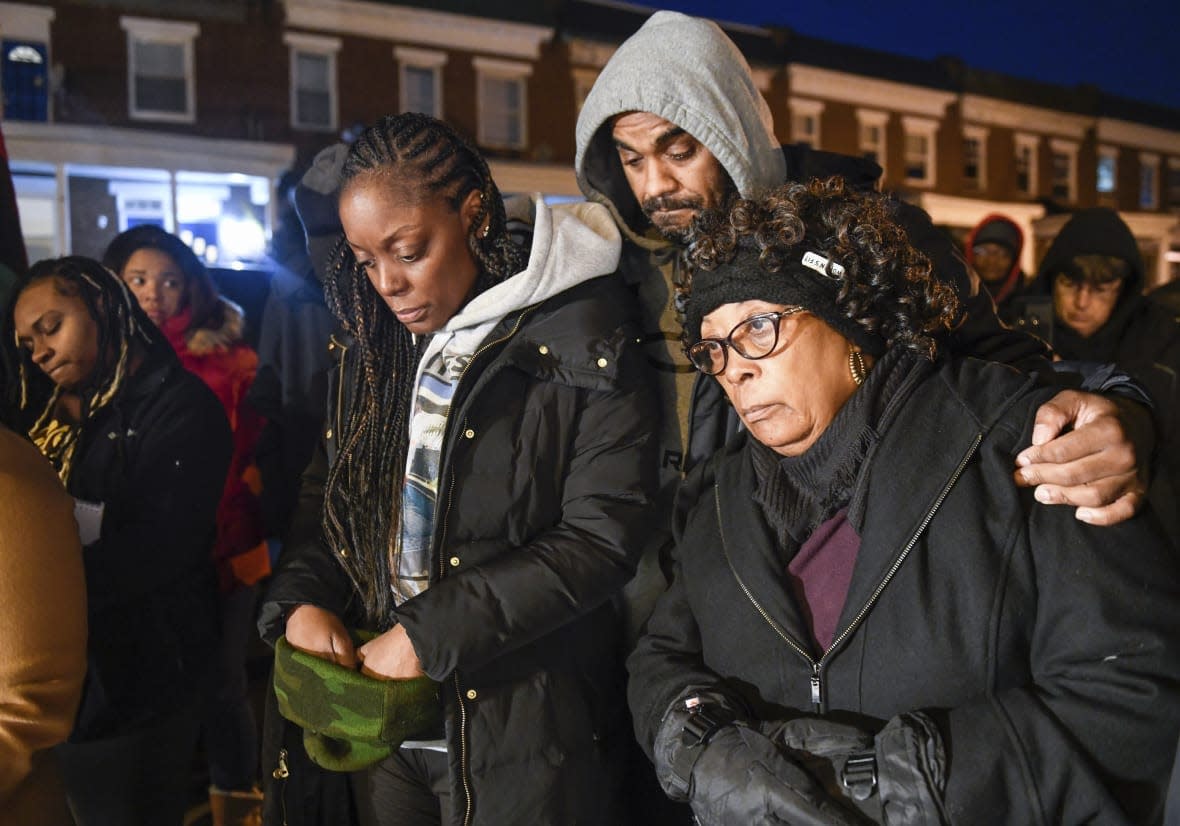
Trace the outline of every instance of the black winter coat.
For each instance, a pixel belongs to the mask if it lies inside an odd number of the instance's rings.
[[[405,626],[428,675],[442,684],[456,824],[618,824],[621,748],[625,742],[622,654],[616,599],[634,570],[650,522],[647,508],[656,488],[652,422],[657,414],[630,294],[614,275],[582,283],[545,302],[510,314],[488,335],[457,387],[444,437],[430,588],[396,608],[396,620]],[[287,606],[308,602],[333,610],[348,623],[357,621],[347,580],[316,529],[324,475],[335,452],[335,410],[356,379],[357,361],[338,345],[342,357],[325,446],[307,472],[295,536],[264,600],[260,627],[270,639],[281,633],[281,615]]]
[[[1097,208],[1081,211],[1067,223],[1048,250],[1030,292],[1052,300],[1056,274],[1070,271],[1070,263],[1075,255],[1100,254],[1116,256],[1131,265],[1118,300],[1105,324],[1086,339],[1080,336],[1061,319],[1055,316],[1054,347],[1064,360],[1112,362],[1143,384],[1152,399],[1159,438],[1149,499],[1157,509],[1173,541],[1180,547],[1180,428],[1180,325],[1171,313],[1143,295],[1147,271],[1133,234],[1113,211]]]
[[[77,499],[105,503],[100,538],[83,549],[89,611],[88,675],[72,741],[83,741],[114,736],[164,715],[180,713],[201,689],[218,636],[216,584],[211,554],[216,533],[215,518],[232,450],[232,437],[224,410],[214,394],[199,378],[183,369],[165,342],[127,380],[121,395],[86,424],[76,453],[67,491]]]
[[[261,507],[268,535],[286,539],[299,493],[301,475],[313,456],[325,417],[327,375],[333,365],[326,345],[337,324],[325,304],[322,286],[316,281],[308,263],[305,276],[278,266],[273,274],[262,318],[258,348],[259,363],[257,374],[247,393],[247,402],[267,420],[256,448],[256,459],[262,479]]]
[[[819,655],[786,580],[785,561],[753,495],[757,484],[744,437],[737,440],[687,479],[676,521],[677,548],[673,583],[660,602],[629,665],[629,697],[640,741],[649,752],[668,704],[691,687],[720,686],[761,719],[780,719],[804,713],[830,714],[874,731],[898,713],[922,708],[937,721],[950,754],[946,804],[956,825],[1117,823],[1158,819],[1180,723],[1180,568],[1150,519],[1141,516],[1110,528],[1093,528],[1075,520],[1069,508],[1036,505],[1030,491],[1016,488],[1011,477],[1014,456],[1029,439],[1033,417],[1046,392],[1030,390],[1027,380],[998,365],[969,361],[929,373],[882,426],[882,438],[860,479],[868,494],[860,549],[832,648]]]

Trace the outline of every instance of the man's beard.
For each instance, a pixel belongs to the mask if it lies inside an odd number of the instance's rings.
[[[641,203],[641,209],[655,228],[668,240],[679,245],[686,246],[692,242],[695,236],[695,219],[707,206],[704,198],[697,196],[675,198],[662,196],[647,199]],[[718,192],[712,208],[725,210],[730,208],[739,196],[737,189],[727,174],[721,183],[722,190]],[[659,216],[662,210],[688,209],[693,211],[692,220],[683,225],[661,220]]]
[[[691,220],[685,224],[673,223],[662,216],[660,212],[681,209],[693,210],[693,218],[705,207],[704,199],[699,197],[683,198],[655,197],[644,200],[641,205],[641,209],[655,228],[668,240],[678,244],[686,244],[691,241],[693,224]]]

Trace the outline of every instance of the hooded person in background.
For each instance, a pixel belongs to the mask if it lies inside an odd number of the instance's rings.
[[[323,282],[332,246],[342,229],[335,206],[340,172],[348,147],[338,142],[322,149],[285,197],[289,210],[283,213],[282,233],[277,233],[271,252],[277,264],[261,324],[258,373],[247,398],[268,420],[258,445],[258,462],[263,481],[262,511],[279,560],[297,511],[301,478],[321,438],[328,407],[328,376],[340,351],[331,338],[339,326],[326,305]],[[262,745],[263,823],[293,826],[343,826],[355,822],[347,776],[322,769],[311,761],[303,747],[303,730],[281,718],[272,680],[268,680],[263,716]],[[294,792],[286,779],[294,776],[299,779]]]
[[[796,146],[782,147],[775,137],[771,115],[742,54],[715,23],[672,12],[658,12],[618,48],[601,72],[583,106],[577,123],[576,175],[586,198],[608,205],[625,237],[621,270],[644,305],[647,354],[659,372],[664,411],[661,452],[662,481],[669,498],[682,471],[714,452],[737,427],[737,421],[713,383],[697,382],[679,344],[680,328],[675,294],[684,284],[681,256],[693,217],[703,209],[722,205],[735,194],[747,197],[788,182],[840,174],[856,188],[873,188],[881,170],[872,162]],[[1142,502],[1145,487],[1136,469],[1136,454],[1143,456],[1151,425],[1142,406],[1066,390],[1040,408],[1032,446],[1017,456],[1017,482],[1036,487],[1039,502],[1078,505],[1078,519],[1107,525],[1130,516]],[[898,202],[894,208],[912,243],[932,258],[940,278],[952,284],[965,308],[949,344],[952,351],[1048,373],[1045,345],[1030,336],[1004,328],[945,234],[935,228],[924,211]]]
[[[309,254],[308,232],[321,247],[324,220],[330,223],[328,232],[338,232],[339,223],[335,213],[336,173],[348,147],[336,143],[320,152],[309,169],[280,195],[281,223],[272,243],[271,252],[275,267],[260,326],[258,371],[246,399],[267,420],[257,445],[257,461],[262,480],[261,506],[268,537],[277,540],[276,549],[286,539],[297,502],[301,474],[310,461],[319,438],[327,404],[327,376],[332,364],[329,341],[337,325],[325,303],[321,268],[316,268],[316,258]],[[327,254],[316,247],[321,259]]]
[[[1098,207],[1080,211],[1062,229],[1047,252],[1031,291],[1052,298],[1054,311],[1054,346],[1065,360],[1113,363],[1144,385],[1153,398],[1160,441],[1157,453],[1161,461],[1148,494],[1174,543],[1180,543],[1180,518],[1177,514],[1177,493],[1180,489],[1180,427],[1176,424],[1180,405],[1180,326],[1170,312],[1144,296],[1145,268],[1139,247],[1130,229],[1112,209]]]
[[[1020,259],[1024,245],[1023,232],[1015,222],[1003,215],[992,213],[980,221],[967,237],[964,247],[966,261],[979,276],[983,286],[991,297],[1001,318],[1007,322],[1012,301],[1025,291],[1024,275],[1020,265]]]

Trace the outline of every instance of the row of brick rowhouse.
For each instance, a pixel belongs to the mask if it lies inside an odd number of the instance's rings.
[[[285,170],[305,164],[318,149],[389,111],[420,110],[448,119],[476,137],[504,191],[541,191],[555,197],[578,197],[572,168],[576,117],[581,103],[612,50],[641,24],[651,10],[599,0],[487,0],[474,17],[463,0],[402,4],[372,0],[206,0],[183,4],[157,0],[116,0],[100,3],[0,2],[5,130],[30,254],[36,257],[71,251],[95,256],[115,233],[137,223],[156,222],[187,237],[209,262],[248,260],[259,255],[276,218],[274,183]],[[1118,208],[1141,242],[1153,284],[1170,279],[1180,264],[1180,112],[1107,95],[1096,89],[1052,86],[978,70],[952,59],[920,60],[800,36],[786,29],[726,26],[752,65],[783,140],[876,159],[885,169],[882,185],[916,201],[959,237],[990,211],[1007,213],[1033,238],[1021,263],[1029,273],[1071,209],[1099,204]]]

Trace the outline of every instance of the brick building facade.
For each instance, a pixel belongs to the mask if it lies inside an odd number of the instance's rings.
[[[148,219],[191,234],[226,257],[233,251],[217,237],[218,220],[228,214],[242,226],[256,221],[263,238],[275,215],[271,185],[283,170],[305,164],[319,148],[387,112],[412,109],[442,116],[472,135],[488,155],[502,189],[577,197],[572,167],[577,109],[614,47],[642,24],[650,10],[601,0],[490,2],[382,2],[378,0],[205,0],[180,5],[159,0],[0,2],[5,129],[32,250],[48,255],[70,250],[94,255],[116,231]],[[1023,265],[1029,273],[1068,210],[1099,204],[1119,209],[1142,243],[1154,283],[1170,278],[1180,242],[1180,111],[1116,98],[1092,88],[1051,86],[973,69],[954,59],[922,60],[802,36],[782,27],[725,26],[747,57],[774,116],[779,139],[877,159],[885,170],[881,185],[923,205],[938,222],[961,236],[987,212],[1009,213],[1036,242],[1027,248]]]

